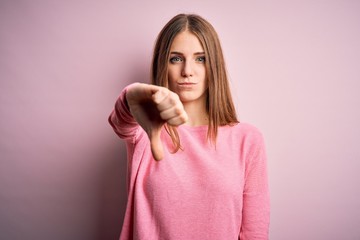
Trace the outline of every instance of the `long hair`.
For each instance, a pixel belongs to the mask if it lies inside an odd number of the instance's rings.
[[[216,143],[216,139],[219,126],[232,125],[238,122],[234,105],[232,99],[222,50],[218,36],[212,25],[206,20],[198,15],[192,14],[178,14],[169,21],[162,29],[158,36],[155,44],[151,69],[151,80],[152,84],[169,88],[168,77],[168,64],[170,56],[170,48],[175,37],[180,33],[184,31],[188,31],[196,36],[204,49],[206,62],[205,63],[208,86],[206,104],[207,112],[209,116],[209,121],[207,137],[211,142]],[[171,126],[166,124],[165,127],[171,138],[174,145],[174,152],[178,151],[181,147],[180,140],[176,127]]]

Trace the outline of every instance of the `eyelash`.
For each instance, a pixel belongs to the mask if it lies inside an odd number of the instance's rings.
[[[202,57],[198,57],[196,60],[200,62],[205,62],[205,56],[200,56]]]
[[[170,60],[171,63],[175,63],[178,62],[183,61],[181,57],[177,56],[173,57],[171,57]],[[205,57],[203,56],[199,57],[197,57],[196,60],[197,61],[202,63],[205,62]]]
[[[177,56],[173,57],[171,57],[170,60],[171,63],[175,63],[181,61],[179,60],[183,60],[179,57]]]

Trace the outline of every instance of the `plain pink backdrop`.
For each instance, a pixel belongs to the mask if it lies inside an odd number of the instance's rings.
[[[267,146],[271,196],[271,240],[360,240],[360,189],[359,185],[360,155],[360,96],[360,1],[194,1],[186,0],[179,2],[161,0],[153,1],[13,1],[0,1],[0,210],[0,239],[117,239],[120,232],[126,199],[126,154],[123,142],[118,139],[106,121],[120,90],[127,84],[136,81],[147,82],[154,41],[161,28],[171,17],[180,12],[197,13],[208,19],[218,31],[222,42],[240,121],[254,123],[264,134]]]

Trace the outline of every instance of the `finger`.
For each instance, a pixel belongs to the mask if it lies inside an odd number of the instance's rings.
[[[180,106],[180,104],[182,108],[182,104],[178,95],[175,93],[168,90],[168,92],[163,93],[162,98],[159,97],[157,100],[160,100],[156,102],[157,106],[157,108],[160,112],[171,108],[175,106]]]
[[[187,115],[182,105],[180,104],[178,104],[178,105],[165,110],[161,112],[160,111],[160,116],[163,120],[167,121],[172,118],[181,117],[179,118],[186,122],[187,118]]]
[[[152,154],[154,158],[154,159],[158,161],[162,159],[164,155],[163,150],[162,141],[161,143],[160,134],[161,133],[160,129],[155,129],[157,130],[152,131],[150,135],[150,142]]]
[[[185,113],[179,116],[177,116],[173,118],[167,120],[167,123],[173,126],[178,126],[182,124],[186,123],[186,122],[188,118],[187,113],[186,115],[186,111]]]
[[[155,86],[157,88],[152,89],[153,94],[152,97],[153,100],[157,105],[164,101],[169,95],[170,91],[167,88]]]

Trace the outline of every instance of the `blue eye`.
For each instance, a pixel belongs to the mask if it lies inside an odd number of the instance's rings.
[[[201,62],[205,62],[205,58],[203,55],[202,57],[198,57],[196,60],[196,61]]]
[[[173,63],[174,63],[182,61],[182,59],[180,57],[176,56],[171,58],[170,57],[170,62]]]

